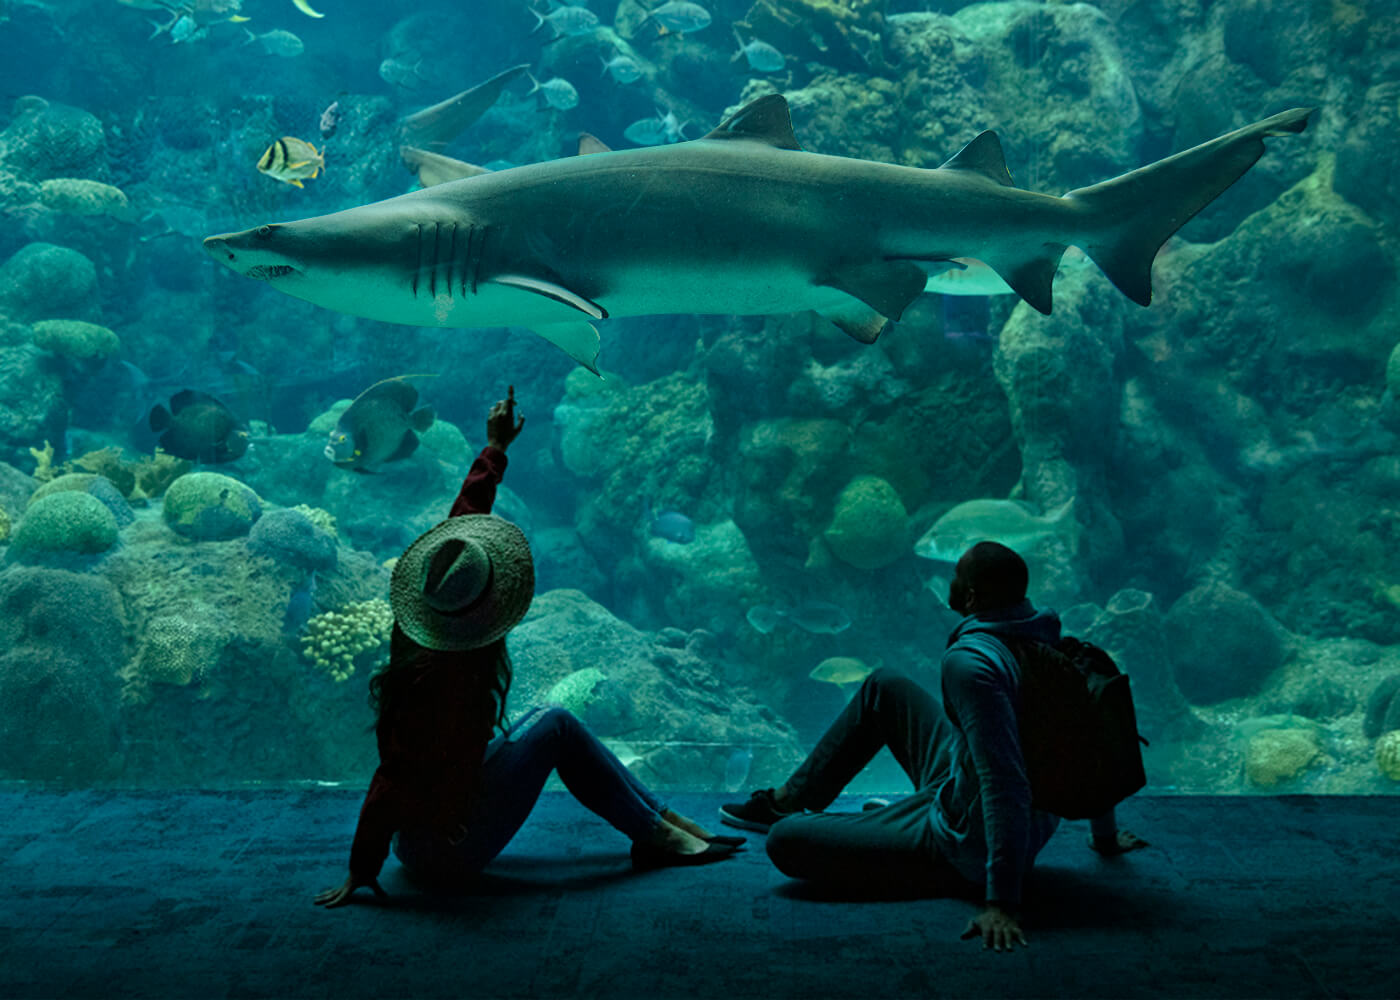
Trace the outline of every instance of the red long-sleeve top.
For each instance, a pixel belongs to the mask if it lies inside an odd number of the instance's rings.
[[[351,851],[350,871],[359,881],[376,879],[386,858],[394,832],[409,826],[437,827],[448,833],[459,817],[490,736],[464,724],[465,706],[480,688],[463,670],[433,670],[425,672],[379,721],[376,731],[380,760],[361,809]],[[508,461],[504,452],[489,445],[475,458],[448,516],[490,513]]]

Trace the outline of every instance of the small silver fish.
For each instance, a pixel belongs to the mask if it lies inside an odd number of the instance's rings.
[[[634,59],[622,54],[615,54],[612,59],[602,59],[603,74],[610,74],[617,83],[625,85],[637,81],[643,75],[641,69]]]
[[[339,100],[335,100],[325,109],[320,117],[319,124],[320,133],[324,141],[334,136],[345,113],[340,104]]]
[[[556,33],[555,39],[588,34],[597,29],[600,23],[598,16],[584,6],[562,6],[547,15],[543,15],[533,10],[538,22],[530,34],[539,31],[547,22]]]
[[[651,11],[648,19],[656,21],[667,31],[680,34],[702,30],[711,23],[712,17],[709,11],[701,5],[685,0],[670,0]]]
[[[579,96],[577,90],[568,81],[558,77],[551,78],[542,83],[529,76],[533,85],[527,96],[538,93],[544,98],[547,104],[559,110],[568,110],[577,106],[579,102]]]
[[[759,72],[781,72],[785,67],[785,58],[780,51],[768,43],[755,39],[745,43],[735,28],[734,33],[739,49],[734,58],[744,57],[752,69]]]

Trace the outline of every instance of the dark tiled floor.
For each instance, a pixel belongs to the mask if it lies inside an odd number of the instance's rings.
[[[625,840],[562,793],[548,793],[523,832],[470,894],[436,896],[415,890],[392,859],[383,880],[393,899],[326,912],[310,905],[313,892],[340,881],[360,798],[359,790],[327,788],[228,792],[49,792],[11,788],[0,796],[0,997],[512,997],[1094,997],[1400,997],[1400,798],[1139,798],[1122,807],[1121,821],[1153,842],[1152,849],[1108,863],[1083,846],[1084,824],[1066,824],[1040,858],[1027,904],[1028,949],[998,956],[958,937],[973,909],[960,901],[854,901],[822,897],[782,877],[768,863],[759,837],[740,859],[704,869],[631,873]],[[721,797],[683,794],[676,807],[708,820]]]

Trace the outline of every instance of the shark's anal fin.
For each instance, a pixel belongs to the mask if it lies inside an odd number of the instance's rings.
[[[607,311],[600,305],[554,282],[520,275],[499,275],[489,279],[493,283],[540,295],[575,309],[592,319],[604,319],[608,317]]]
[[[803,149],[796,138],[792,125],[789,105],[782,95],[772,94],[753,100],[702,138],[709,140],[743,139],[760,141],[778,148],[793,150]]]
[[[899,319],[906,308],[924,289],[927,279],[923,269],[908,260],[880,260],[844,266],[822,277],[817,284],[837,289],[851,297],[847,302],[818,310],[854,338],[864,343],[874,342],[889,321]]]
[[[1049,315],[1053,308],[1052,282],[1061,258],[1066,249],[1064,244],[1045,243],[1033,256],[1017,259],[989,256],[986,262],[1020,297],[1042,314]]]
[[[600,342],[597,329],[587,322],[580,321],[537,325],[531,328],[539,335],[554,344],[595,375],[600,375],[596,365]]]

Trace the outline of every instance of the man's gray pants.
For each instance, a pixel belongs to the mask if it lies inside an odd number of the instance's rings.
[[[786,785],[798,805],[808,812],[785,818],[771,826],[766,849],[775,866],[790,877],[861,889],[896,889],[927,895],[975,895],[979,888],[961,877],[940,854],[932,838],[929,814],[937,791],[949,774],[956,736],[940,702],[912,677],[882,668],[870,674]],[[914,793],[887,806],[856,813],[822,813],[883,746],[888,748],[914,785]]]

